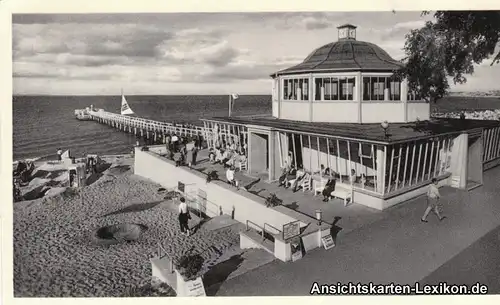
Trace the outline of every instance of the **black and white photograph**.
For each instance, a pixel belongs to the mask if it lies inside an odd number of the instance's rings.
[[[14,298],[250,297],[265,296],[341,296],[500,295],[500,10],[406,10],[400,9],[341,11],[319,10],[167,12],[12,13],[12,161],[12,210],[12,267],[12,292]]]

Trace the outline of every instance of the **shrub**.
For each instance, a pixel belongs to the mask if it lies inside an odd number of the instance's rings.
[[[165,283],[161,283],[160,285],[156,286],[150,285],[152,284],[147,284],[143,286],[135,286],[127,288],[125,292],[121,297],[162,297],[175,296],[176,294],[174,290],[169,286]]]
[[[201,270],[203,266],[204,260],[199,254],[194,254],[190,255],[184,255],[181,257],[176,265],[176,268],[186,281],[194,280],[198,277]]]
[[[280,205],[282,202],[282,200],[277,197],[274,193],[271,193],[266,199],[266,206],[269,207],[274,207]]]
[[[218,179],[218,176],[217,171],[213,170],[214,171],[209,172],[207,176],[206,182],[208,183],[210,182]]]

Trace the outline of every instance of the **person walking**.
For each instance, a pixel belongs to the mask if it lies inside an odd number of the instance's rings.
[[[188,237],[190,235],[190,231],[188,223],[189,219],[191,218],[189,212],[188,207],[186,201],[184,197],[180,197],[180,203],[178,209],[179,213],[178,220],[179,218],[180,229],[182,234],[187,234]]]
[[[438,182],[436,178],[433,178],[427,192],[427,207],[421,219],[422,222],[428,222],[427,217],[431,210],[435,213],[439,220],[441,221],[446,218],[446,216],[442,216],[439,211],[439,205],[440,193],[438,187]]]

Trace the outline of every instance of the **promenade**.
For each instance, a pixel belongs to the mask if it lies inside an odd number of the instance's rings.
[[[383,284],[388,283],[413,284],[420,281],[424,283],[436,283],[440,280],[453,281],[458,284],[469,284],[478,281],[485,284],[498,282],[498,254],[497,250],[500,238],[492,238],[491,234],[500,226],[500,166],[484,172],[484,185],[469,192],[446,187],[441,188],[443,211],[447,218],[440,223],[433,214],[429,214],[428,223],[423,223],[419,220],[426,206],[425,197],[420,197],[385,211],[382,219],[341,236],[335,248],[329,250],[319,249],[309,252],[299,261],[292,263],[273,262],[223,283],[216,294],[222,296],[308,296],[313,283],[330,284],[354,282]],[[481,268],[486,273],[468,273],[467,269]],[[462,264],[459,270],[454,269],[452,264]],[[484,241],[491,241],[496,244],[489,245]],[[491,289],[498,289],[498,285],[492,285]],[[341,219],[337,226],[342,227]]]

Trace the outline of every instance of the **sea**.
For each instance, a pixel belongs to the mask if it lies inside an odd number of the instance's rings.
[[[135,136],[102,124],[92,121],[80,121],[75,118],[74,109],[82,109],[91,105],[110,112],[119,113],[121,104],[121,96],[31,96],[13,96],[13,160],[40,157],[54,157],[58,148],[65,150],[70,149],[72,155],[79,157],[85,154],[98,154],[102,155],[130,153],[135,141]],[[126,96],[127,101],[137,116],[159,121],[196,124],[200,124],[199,119],[220,116],[228,116],[228,95],[187,95],[185,96]],[[464,110],[477,110],[500,109],[500,97],[447,97],[431,105],[431,111],[446,112]],[[241,95],[236,101],[233,110],[233,115],[272,114],[271,95]]]

